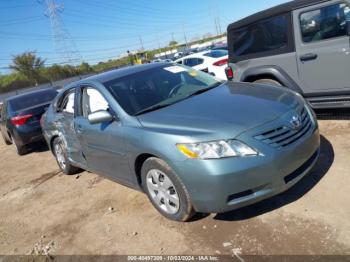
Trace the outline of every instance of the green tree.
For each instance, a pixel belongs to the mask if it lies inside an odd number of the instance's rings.
[[[80,64],[77,69],[78,69],[79,73],[81,74],[85,74],[93,72],[93,69],[88,63],[84,62]]]
[[[173,40],[169,42],[169,46],[175,46],[179,43],[178,42]]]
[[[39,83],[42,78],[40,75],[40,71],[44,66],[45,60],[41,59],[42,58],[35,56],[37,55],[33,52],[25,52],[25,53],[17,55],[13,57],[13,63],[14,64],[10,65],[10,68],[23,75],[30,82],[36,85],[40,84]]]

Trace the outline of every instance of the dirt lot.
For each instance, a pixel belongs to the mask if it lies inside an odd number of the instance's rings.
[[[17,157],[12,147],[6,147],[1,141],[0,148],[0,254],[28,254],[35,248],[37,252],[46,247],[51,254],[212,254],[232,254],[233,252],[245,254],[350,254],[350,121],[319,121],[322,137],[322,151],[320,159],[315,169],[291,190],[261,203],[226,214],[201,217],[190,223],[177,223],[166,220],[155,211],[144,195],[91,173],[84,172],[78,177],[61,175],[51,153],[44,150],[37,151],[23,157]]]

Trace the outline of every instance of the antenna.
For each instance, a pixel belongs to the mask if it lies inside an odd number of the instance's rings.
[[[57,4],[55,0],[38,0],[39,3],[45,5],[46,9],[45,15],[50,19],[52,32],[53,34],[55,51],[56,51],[58,57],[62,58],[62,63],[67,64],[78,64],[82,62],[82,57],[78,50],[76,45],[72,37],[66,27],[62,19],[60,14],[65,10],[63,4]]]

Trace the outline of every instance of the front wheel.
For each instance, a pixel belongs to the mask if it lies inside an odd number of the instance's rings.
[[[57,162],[61,170],[64,174],[71,175],[75,174],[79,172],[79,168],[72,166],[67,156],[66,148],[63,141],[58,137],[56,137],[53,142],[53,152],[55,156]]]
[[[146,160],[142,167],[141,171],[143,188],[154,207],[164,216],[172,220],[185,222],[189,220],[195,213],[187,190],[184,185],[172,169],[161,159],[152,157]]]

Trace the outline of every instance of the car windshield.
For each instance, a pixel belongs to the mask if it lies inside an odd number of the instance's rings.
[[[227,55],[228,55],[228,51],[224,50],[213,50],[209,52],[202,55],[209,57],[216,58],[218,58],[223,57]]]
[[[57,91],[53,90],[45,90],[37,92],[31,93],[30,93],[13,98],[9,100],[9,104],[10,104],[13,111],[18,111],[38,105],[44,104],[45,103],[49,103],[56,97],[57,93]]]
[[[123,77],[103,83],[118,102],[121,107],[130,115],[134,116],[161,108],[176,103],[189,97],[206,91],[220,85],[220,81],[210,75],[185,66],[172,64],[167,64]]]

